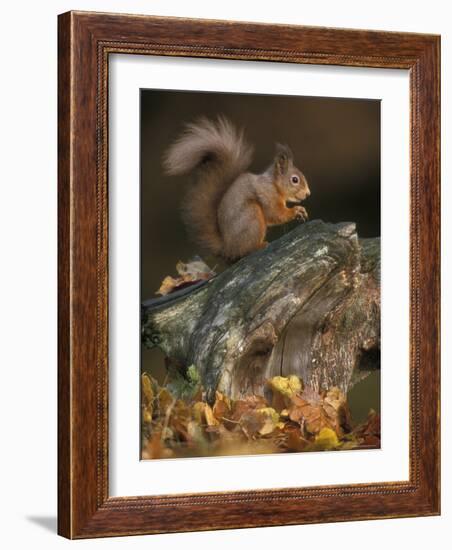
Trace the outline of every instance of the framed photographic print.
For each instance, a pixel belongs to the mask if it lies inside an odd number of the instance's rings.
[[[439,514],[439,36],[81,12],[68,12],[59,17],[59,533],[74,538],[323,522]]]

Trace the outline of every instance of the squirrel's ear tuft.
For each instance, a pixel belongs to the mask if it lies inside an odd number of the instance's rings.
[[[276,153],[274,162],[275,168],[280,175],[285,174],[289,169],[289,164],[293,159],[293,155],[291,149],[286,145],[282,145],[278,143],[276,145]]]

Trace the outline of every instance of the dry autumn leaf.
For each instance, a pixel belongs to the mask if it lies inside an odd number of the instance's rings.
[[[265,422],[264,416],[260,414],[254,409],[250,409],[242,415],[239,422],[241,428],[248,439],[252,439],[256,437],[259,432],[263,427]]]
[[[304,388],[302,381],[296,376],[272,378],[266,385],[272,392],[268,395],[248,395],[235,401],[217,390],[213,406],[203,400],[204,394],[196,367],[191,364],[186,383],[194,387],[196,391],[180,391],[180,384],[169,383],[161,388],[154,379],[146,374],[141,377],[143,433],[142,458],[146,459],[191,456],[215,456],[249,454],[335,450],[379,447],[380,437],[379,417],[372,410],[367,420],[352,431],[346,398],[339,389],[335,388],[319,393],[310,387]],[[285,404],[284,408],[275,408],[275,397],[280,398],[279,405]]]
[[[219,420],[229,420],[231,413],[231,404],[230,399],[223,394],[217,391],[216,394],[216,399],[215,403],[213,407],[213,413],[215,417]]]
[[[186,263],[179,261],[176,265],[178,276],[176,277],[169,276],[165,277],[156,293],[162,295],[166,295],[176,290],[200,281],[211,279],[216,273],[199,258],[197,257]]]
[[[303,389],[303,385],[299,377],[295,375],[292,375],[288,377],[276,376],[268,380],[267,384],[272,390],[290,398],[295,394],[300,393]]]
[[[324,426],[316,436],[313,443],[312,443],[305,449],[312,451],[318,451],[333,450],[340,446],[340,442],[336,433],[333,429]]]
[[[175,400],[169,391],[165,388],[161,388],[159,392],[157,397],[158,399],[159,409],[161,414],[166,414],[167,409],[171,406],[172,406]]]
[[[143,401],[147,404],[152,403],[152,402],[154,398],[154,393],[151,380],[148,374],[144,373],[143,373],[141,377],[141,384]]]
[[[359,446],[362,448],[380,448],[380,416],[373,410],[371,410],[368,415],[366,421],[355,429],[353,433],[360,443]]]
[[[324,428],[328,428],[333,430],[339,434],[342,428],[343,409],[345,405],[345,398],[339,390],[335,388],[329,392],[323,397],[311,388],[307,387],[300,396],[296,395],[292,397],[292,404],[289,410],[289,417],[292,421],[297,422],[301,425],[308,434],[316,435]]]
[[[220,424],[218,420],[215,416],[211,407],[207,404],[205,404],[205,408],[204,412],[206,420],[208,426],[216,426]]]
[[[300,426],[289,422],[284,425],[283,432],[283,438],[281,438],[281,442],[283,447],[289,452],[299,452],[304,450],[308,443],[309,443],[307,439],[303,437]]]
[[[270,393],[269,400],[273,408],[278,411],[281,411],[290,405],[291,399],[293,396],[301,393],[303,389],[303,384],[299,377],[295,375],[288,376],[290,377],[275,376],[267,381],[267,387]]]
[[[256,410],[256,413],[262,416],[264,420],[261,428],[259,430],[260,435],[267,435],[273,432],[278,425],[280,418],[278,413],[273,408],[269,407],[265,407]]]

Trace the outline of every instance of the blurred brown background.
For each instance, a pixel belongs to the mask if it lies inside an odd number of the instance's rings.
[[[200,116],[215,117],[221,113],[230,119],[236,126],[244,128],[246,137],[256,150],[250,170],[257,173],[265,170],[273,159],[275,142],[286,143],[292,148],[297,167],[304,172],[310,185],[311,195],[305,204],[311,219],[319,218],[330,222],[355,221],[360,237],[380,236],[380,101],[374,100],[198,92],[141,90],[141,296],[143,300],[153,297],[165,275],[174,275],[176,262],[180,260],[186,261],[198,252],[186,236],[179,209],[191,177],[167,177],[162,174],[161,162],[164,151],[182,130],[184,124]],[[163,359],[159,351],[142,349],[142,368],[161,380],[164,375]],[[379,375],[375,373],[373,385],[364,393],[375,394],[373,407],[379,409],[379,393],[371,387],[378,385]],[[291,224],[270,230],[269,241],[291,229]],[[204,257],[208,264],[220,270],[223,266],[216,259]]]

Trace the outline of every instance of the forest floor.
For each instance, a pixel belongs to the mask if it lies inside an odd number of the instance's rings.
[[[303,384],[302,380],[294,375],[286,377],[277,376],[267,381],[263,395],[248,395],[235,401],[217,391],[214,404],[207,403],[196,368],[191,366],[185,378],[180,377],[161,385],[148,374],[143,373],[141,378],[142,398],[142,459],[148,459],[278,453],[362,449],[380,449],[380,416],[371,409],[366,420],[359,424],[354,423],[344,394],[336,387],[319,392]]]

